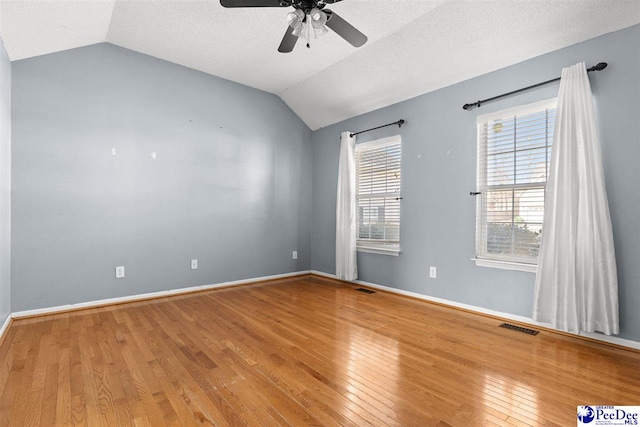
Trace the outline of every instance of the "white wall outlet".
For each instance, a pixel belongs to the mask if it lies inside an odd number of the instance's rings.
[[[298,258],[298,254],[297,251],[293,251],[292,254],[292,259],[294,259],[294,260]]]
[[[123,266],[117,266],[115,269],[115,277],[118,278],[124,278],[125,276],[125,267]]]
[[[432,277],[434,280],[437,276],[437,271],[435,266],[430,266],[429,274],[431,279]]]
[[[191,259],[191,269],[193,270],[197,270],[198,268],[198,259]]]

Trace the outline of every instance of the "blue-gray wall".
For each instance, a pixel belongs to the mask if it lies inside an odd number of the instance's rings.
[[[470,260],[474,255],[475,221],[475,199],[468,194],[476,188],[476,115],[557,96],[558,84],[554,84],[483,106],[470,112],[462,110],[461,105],[559,76],[562,68],[584,60],[588,66],[607,61],[610,65],[605,71],[590,74],[597,110],[607,188],[614,233],[619,278],[621,338],[640,341],[640,110],[640,25],[606,35],[503,69],[316,131],[312,134],[313,148],[313,198],[312,269],[335,274],[335,206],[340,132],[347,130],[356,131],[403,119],[408,122],[400,129],[391,127],[358,136],[358,143],[398,134],[403,138],[403,192],[401,238],[401,255],[397,257],[365,253],[358,254],[360,280],[526,317],[531,315],[535,274],[478,267]],[[429,279],[429,266],[437,266],[438,279]]]
[[[11,311],[10,265],[11,255],[11,66],[3,43],[0,38],[0,326],[4,323]]]
[[[13,143],[12,310],[18,311],[310,269],[311,130],[276,96],[108,44],[101,44],[13,62]],[[127,277],[115,280],[114,267],[124,264]],[[199,270],[190,270],[190,258],[199,258]],[[298,250],[298,260],[291,260],[293,251]]]
[[[461,104],[558,76],[562,67],[581,61],[610,63],[606,71],[590,75],[597,108],[617,256],[620,287],[622,337],[640,342],[640,190],[640,26],[634,26],[473,79],[311,133],[278,97],[107,44],[102,44],[15,62],[13,68],[13,199],[11,308],[15,311],[303,270],[334,272],[335,197],[340,133],[345,130],[361,130],[402,118],[408,121],[402,129],[387,128],[359,136],[359,143],[400,133],[403,139],[402,254],[398,257],[359,253],[360,276],[362,280],[512,314],[530,317],[534,276],[528,273],[477,267],[474,263],[475,200],[467,194],[475,188],[476,158],[475,115],[557,96],[557,84],[489,104],[471,112],[462,111]],[[115,280],[114,266],[126,265],[127,278]],[[438,279],[428,279],[428,266],[438,267]],[[189,270],[190,258],[200,259],[200,270]],[[298,250],[299,260],[291,260],[292,250]],[[4,95],[0,96],[3,107],[9,104]],[[0,305],[1,315],[9,306]]]

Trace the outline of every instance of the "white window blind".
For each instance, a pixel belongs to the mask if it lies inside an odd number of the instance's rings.
[[[536,265],[543,225],[544,203],[554,129],[556,99],[477,117],[478,159],[477,182],[478,187],[476,237],[476,259]]]
[[[355,151],[357,180],[357,245],[359,250],[369,250],[377,252],[397,254],[399,252],[400,234],[401,164],[401,139],[398,135],[393,137],[356,145]]]

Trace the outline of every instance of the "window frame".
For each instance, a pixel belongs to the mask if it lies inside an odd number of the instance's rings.
[[[487,158],[486,154],[487,144],[486,138],[483,134],[483,126],[492,121],[524,116],[535,113],[539,113],[557,108],[557,97],[533,103],[519,106],[477,116],[477,169],[476,184],[478,193],[476,203],[475,257],[471,258],[477,266],[529,272],[537,272],[537,258],[528,259],[500,254],[489,256],[486,250],[488,238],[484,230],[486,226],[486,211],[488,204],[486,197],[487,190],[493,188],[495,192],[501,185],[491,186],[487,184]],[[546,178],[545,183],[531,182],[523,184],[503,185],[504,189],[538,190],[543,186],[543,194],[545,198],[550,162],[550,157],[547,161]],[[543,146],[552,149],[553,141],[553,133],[550,143]],[[515,207],[511,206],[512,213]],[[546,119],[545,124],[550,123]],[[515,147],[514,152],[519,148]]]
[[[399,202],[398,207],[399,211],[398,216],[398,240],[360,239],[359,235],[360,225],[359,204],[358,202],[360,198],[367,198],[367,195],[363,196],[359,194],[359,183],[360,177],[357,159],[358,155],[358,151],[367,150],[373,150],[382,147],[394,144],[398,144],[400,153],[400,188],[398,192],[375,193],[376,194],[392,195],[391,197],[383,196],[386,198],[394,197],[401,201],[402,197],[402,139],[400,135],[393,136],[356,144],[355,148],[356,168],[356,188],[355,192],[356,204],[356,227],[357,231],[356,238],[356,248],[358,252],[364,252],[395,256],[400,255],[400,244],[401,211]]]

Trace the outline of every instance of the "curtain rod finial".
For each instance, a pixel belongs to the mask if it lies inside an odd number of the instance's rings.
[[[608,66],[608,64],[604,62],[600,62],[594,66],[594,68],[596,71],[600,71],[604,69]]]

